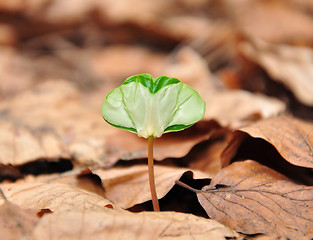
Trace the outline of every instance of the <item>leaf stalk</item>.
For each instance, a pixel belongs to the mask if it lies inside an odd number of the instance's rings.
[[[154,137],[153,136],[149,136],[148,139],[148,163],[149,181],[151,194],[154,211],[160,211],[159,204],[157,196],[155,184],[154,169],[153,149],[153,141]]]

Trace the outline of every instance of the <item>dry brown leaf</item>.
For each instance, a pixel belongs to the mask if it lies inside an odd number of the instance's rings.
[[[130,167],[117,167],[106,170],[102,169],[92,170],[92,173],[98,175],[102,181],[102,184],[105,190],[105,197],[111,201],[117,206],[125,209],[152,199],[149,186],[148,169],[147,165],[137,165]],[[175,184],[175,180],[178,180],[185,172],[190,170],[186,168],[169,167],[155,165],[155,179],[157,194],[159,199],[163,198],[173,187]],[[204,174],[203,172],[194,170],[193,173],[195,174],[195,178],[207,178],[209,174]]]
[[[105,20],[109,18],[111,22],[112,21],[116,23],[133,22],[142,25],[154,23],[156,21],[157,21],[162,14],[162,11],[168,7],[167,1],[162,0],[162,1],[155,2],[150,0],[146,1],[136,0],[127,1],[125,0],[117,2],[115,1],[111,1],[105,0],[107,1],[97,1],[97,6],[102,14],[103,19]]]
[[[154,52],[144,47],[135,46],[129,45],[113,45],[102,50],[94,52],[91,58],[91,63],[92,69],[96,74],[100,76],[107,77],[117,82],[116,84],[118,85],[124,81],[128,76],[134,75],[140,73],[149,73],[155,77],[162,75],[162,70],[165,64],[166,66],[167,55],[160,53]]]
[[[198,199],[210,217],[239,232],[247,234],[255,234],[260,233],[272,235],[284,236],[290,239],[308,239],[312,236],[313,222],[313,187],[309,187],[296,184],[277,172],[254,161],[248,160],[243,162],[237,162],[225,168],[216,175],[209,186],[205,186],[202,190],[197,192]]]
[[[195,151],[195,154],[191,155],[187,165],[192,169],[196,169],[209,174],[212,176],[216,175],[221,169],[222,167],[220,157],[221,154],[227,145],[226,139],[220,138],[212,141],[201,144],[200,145]],[[226,134],[225,133],[225,138],[226,138]]]
[[[16,43],[17,39],[16,33],[15,31],[10,25],[6,24],[0,24],[0,46],[3,45],[14,45]]]
[[[218,89],[218,79],[208,70],[207,63],[203,57],[197,52],[190,47],[183,47],[173,54],[173,56],[169,59],[168,64],[164,65],[163,74],[169,76],[174,76],[193,88],[198,92],[203,99],[209,94]]]
[[[304,9],[308,11],[308,12],[312,12],[313,10],[313,2],[309,1],[304,1],[290,0],[285,1],[287,2],[293,6],[294,7],[299,9],[300,10],[304,10]]]
[[[14,125],[7,122],[0,122],[0,126],[1,130],[0,135],[0,142],[1,140],[0,149],[1,153],[0,158],[0,162],[3,164],[8,164],[12,163],[16,165],[22,164],[29,160],[33,159],[37,159],[43,156],[44,152],[40,146],[38,142],[32,134],[24,128],[14,128]]]
[[[112,203],[99,195],[66,185],[65,184],[55,183],[48,184],[37,182],[20,182],[22,183],[10,184],[1,184],[0,186],[8,200],[17,205],[23,208],[30,208],[39,210],[42,209],[49,209],[54,212],[77,209],[82,210],[90,209],[95,208],[102,208],[108,205],[112,205]]]
[[[112,239],[120,238],[135,239],[167,239],[172,237],[186,239],[200,239],[206,236],[216,239],[224,239],[225,236],[230,237],[236,236],[236,233],[214,221],[194,216],[190,214],[185,214],[172,212],[150,213],[132,213],[113,207],[112,203],[101,197],[63,184],[23,183],[17,184],[2,184],[1,187],[9,200],[25,208],[42,209],[51,209],[53,213],[44,215],[40,220],[33,233],[33,239],[40,239],[48,233],[49,239],[90,239],[91,235],[95,239],[101,239],[105,238]]]
[[[100,178],[97,176],[92,174],[88,168],[82,169],[75,169],[62,173],[44,174],[36,176],[28,175],[21,179],[18,179],[15,183],[21,184],[24,183],[32,183],[36,182],[49,184],[52,183],[59,183],[67,185],[76,188],[84,190],[88,192],[94,193],[104,198],[105,196],[104,192],[104,188],[102,187]]]
[[[285,85],[295,96],[301,103],[312,107],[313,105],[313,67],[313,50],[305,47],[297,47],[285,45],[276,45],[267,43],[260,40],[254,40],[253,43],[245,43],[241,45],[241,49],[245,56],[255,62],[262,66],[273,79]]]
[[[167,30],[169,34],[176,36],[181,39],[188,39],[188,40],[192,39],[197,39],[205,37],[209,35],[215,30],[214,28],[214,24],[211,24],[208,20],[208,19],[202,16],[181,15],[179,16],[172,16],[168,18],[163,22],[164,26],[163,27]],[[200,37],[199,32],[201,32],[201,36]],[[185,30],[188,29],[188,31]]]
[[[0,8],[1,10],[10,11],[8,12],[12,11],[12,12],[22,9],[24,5],[23,2],[24,1],[18,0],[9,1],[9,2],[4,0],[0,0]]]
[[[40,239],[48,233],[51,240],[62,239],[72,240],[77,239],[137,239],[162,239],[166,240],[173,239],[182,239],[186,240],[190,239],[225,239],[225,237],[235,237],[239,235],[213,220],[201,218],[190,214],[177,213],[173,212],[164,212],[154,213],[150,212],[136,213],[130,213],[126,211],[106,209],[100,210],[87,210],[83,211],[71,210],[48,215],[41,220],[34,231],[33,235],[33,239]]]
[[[256,118],[267,118],[278,114],[284,111],[286,107],[284,103],[279,100],[272,98],[266,96],[253,94],[242,90],[234,90],[232,91],[223,91],[212,94],[207,95],[205,99],[206,101],[206,110],[205,114],[204,119],[214,119],[224,126],[228,126],[234,129],[245,125],[250,122],[255,120],[255,116],[260,116]]]
[[[0,77],[1,79],[0,84],[0,98],[12,95],[28,88],[32,85],[33,81],[32,76],[33,78],[33,74],[26,67],[25,59],[21,57],[15,49],[11,48],[6,48],[2,47],[0,53]],[[1,113],[0,116],[1,118]]]
[[[29,1],[24,5],[22,1],[14,0],[15,4],[1,4],[4,1],[0,1],[0,8],[1,7],[7,10],[17,10],[22,11],[29,15],[38,17],[50,23],[59,23],[71,25],[79,23],[83,19],[87,17],[97,10],[100,18],[103,22],[109,21],[117,24],[127,22],[129,21],[141,24],[147,24],[157,20],[156,19],[164,8],[164,4],[167,1],[161,1],[157,4],[153,1],[144,1],[138,0],[115,2],[116,1],[92,0],[88,1],[80,0],[63,2],[59,0],[51,0],[53,1],[43,0]]]
[[[39,220],[36,214],[35,210],[28,209],[24,209],[17,205],[12,203],[7,200],[0,207],[0,225],[1,239],[14,240],[19,239],[24,240],[31,239],[31,236],[34,229]]]
[[[288,4],[287,1],[273,0],[269,1],[255,0],[226,0],[223,7],[229,13],[231,22],[235,23],[236,27],[250,35],[272,42],[282,42],[299,41],[311,43],[313,37],[311,29],[313,28],[313,22],[311,16],[306,12],[306,8],[295,8],[292,4]],[[307,2],[305,1],[296,1],[299,2]]]
[[[290,116],[283,115],[263,120],[234,132],[230,140],[230,143],[222,154],[223,167],[224,166],[228,165],[236,153],[242,141],[246,138],[247,134],[255,138],[261,138],[273,145],[284,159],[293,165],[310,168],[313,168],[313,124]]]

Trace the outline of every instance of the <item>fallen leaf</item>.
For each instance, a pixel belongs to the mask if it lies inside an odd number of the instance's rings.
[[[254,161],[248,160],[242,162],[237,162],[225,168],[216,175],[209,186],[205,186],[201,191],[196,191],[199,201],[210,217],[241,233],[250,234],[266,234],[274,236],[283,236],[290,239],[306,239],[306,236],[311,236],[313,227],[313,188],[296,184],[277,172]]]
[[[114,22],[117,23],[134,22],[140,25],[147,25],[155,23],[162,13],[166,8],[169,4],[165,1],[159,1],[157,4],[152,1],[147,1],[143,2],[139,0],[124,1],[125,0],[118,3],[111,1],[98,1],[97,6],[100,10],[103,20],[109,19]],[[132,6],[138,6],[135,8]]]
[[[33,73],[26,68],[27,65],[22,57],[16,52],[14,48],[1,48],[0,59],[0,75],[1,79],[0,86],[0,98],[9,96],[17,93],[23,90],[25,90],[32,86],[33,82]],[[1,31],[1,24],[0,29]]]
[[[155,213],[151,212],[135,213],[130,213],[126,211],[109,209],[105,210],[98,209],[97,211],[91,210],[79,211],[75,210],[60,212],[46,216],[39,223],[33,233],[33,239],[42,239],[42,236],[49,233],[49,239],[96,239],[187,239],[225,239],[225,237],[235,237],[239,235],[213,220],[199,217],[189,214],[170,212],[163,212]]]
[[[39,221],[33,233],[33,239],[42,239],[43,234],[49,233],[50,239],[86,239],[92,236],[96,239],[105,238],[113,239],[126,237],[132,239],[163,238],[175,236],[185,239],[200,239],[204,236],[213,237],[216,239],[224,239],[225,236],[234,237],[238,235],[236,233],[213,220],[206,219],[189,214],[171,212],[149,213],[131,213],[112,206],[112,203],[101,197],[91,193],[63,184],[25,183],[18,184],[1,184],[1,187],[9,200],[20,206],[39,210],[48,209],[54,213],[44,215]],[[33,215],[36,216],[36,210]]]
[[[312,41],[313,37],[311,30],[313,27],[313,21],[309,14],[307,14],[306,9],[301,7],[297,8],[291,4],[277,0],[269,1],[260,1],[242,0],[238,1],[234,0],[226,0],[223,7],[229,12],[229,19],[236,27],[241,32],[243,32],[251,36],[263,39],[270,42],[293,42],[300,41],[309,43]],[[299,1],[303,3],[307,1]]]
[[[151,195],[149,186],[148,169],[147,165],[137,165],[129,167],[116,167],[109,169],[100,169],[92,170],[92,173],[98,175],[100,178],[105,191],[105,197],[119,207],[126,209],[138,204],[151,200]],[[178,180],[186,171],[190,171],[190,169],[155,165],[155,181],[158,198],[161,199],[172,189],[175,184],[175,180]],[[207,178],[207,175],[200,171],[192,170],[196,178]]]
[[[234,129],[246,125],[250,122],[255,120],[255,115],[259,115],[259,118],[267,118],[278,114],[284,111],[286,107],[284,103],[279,100],[266,96],[253,94],[242,90],[234,90],[230,91],[220,91],[213,94],[208,94],[205,99],[206,103],[206,111],[203,119],[214,119],[219,122],[223,126],[228,126]]]
[[[105,197],[104,193],[104,189],[101,184],[101,181],[99,177],[91,173],[91,172],[88,168],[84,170],[80,169],[72,169],[74,170],[63,172],[65,173],[42,174],[37,176],[29,175],[25,176],[24,178],[14,182],[19,184],[26,183],[33,183],[37,182],[50,184],[51,183],[60,183],[74,188],[81,189],[88,192],[94,193],[104,198]]]
[[[247,58],[255,62],[265,69],[266,72],[276,81],[280,82],[286,86],[301,103],[313,107],[313,72],[312,68],[313,62],[313,50],[309,48],[284,45],[278,45],[267,43],[257,39],[253,39],[250,43],[247,42],[241,45],[240,49]]]
[[[24,128],[14,128],[14,125],[7,122],[0,122],[1,133],[0,134],[0,142],[1,140],[0,149],[1,153],[0,158],[0,162],[3,164],[9,164],[13,163],[15,165],[19,165],[25,163],[25,162],[33,159],[37,159],[45,155],[39,143],[31,133]]]
[[[209,174],[212,176],[216,175],[221,169],[222,167],[220,157],[221,154],[227,145],[227,143],[225,139],[221,138],[211,141],[209,140],[202,144],[199,144],[199,146],[196,146],[195,153],[190,153],[192,154],[186,156],[187,160],[187,166],[191,168],[192,169],[196,169]]]
[[[313,123],[305,121],[286,115],[279,116],[259,121],[249,126],[239,129],[232,134],[229,144],[222,154],[222,158],[223,166],[227,166],[235,155],[244,139],[249,135],[254,138],[261,138],[273,145],[284,159],[290,163],[297,166],[309,168],[313,168],[313,162],[312,158],[313,154]]]
[[[197,52],[190,47],[185,46],[173,53],[167,64],[163,68],[164,75],[170,76],[174,76],[197,91],[203,99],[209,94],[214,91],[218,90],[218,79],[208,70],[207,63],[203,57]]]
[[[4,1],[0,1],[0,8],[1,10],[5,10],[9,12],[12,11],[12,12],[17,11],[22,9],[24,4],[23,5],[23,1],[17,0],[15,0],[10,2]]]
[[[0,45],[14,45],[16,42],[17,38],[16,33],[13,28],[9,25],[5,24],[0,24]]]
[[[17,205],[23,208],[37,209],[37,211],[47,208],[54,212],[78,209],[83,210],[95,208],[100,208],[112,203],[99,195],[66,185],[67,184],[54,183],[48,184],[37,182],[22,182],[15,184],[1,184],[0,186],[8,200]]]
[[[135,74],[147,72],[156,77],[161,74],[162,70],[166,64],[167,55],[160,53],[154,52],[143,47],[136,47],[129,45],[114,45],[99,51],[99,50],[93,53],[93,55],[90,60],[91,62],[92,69],[97,75],[109,78],[116,83],[116,87],[124,81],[128,77]],[[102,96],[105,96],[104,92]]]
[[[36,211],[31,209],[24,209],[17,205],[12,203],[6,199],[0,207],[0,226],[1,238],[10,240],[21,239],[26,239],[24,240],[30,239],[33,231],[35,227],[39,220],[36,214]]]

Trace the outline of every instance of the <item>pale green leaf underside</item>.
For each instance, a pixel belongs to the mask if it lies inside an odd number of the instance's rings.
[[[146,138],[150,136],[159,137],[165,132],[178,131],[182,130],[192,125],[203,117],[205,109],[205,103],[194,89],[176,79],[163,76],[153,80],[150,74],[141,74],[129,78],[119,87],[110,92],[107,96],[102,105],[102,116],[108,123],[116,127],[122,128],[136,133],[140,136]],[[151,91],[153,84],[157,82],[159,87],[156,91]]]

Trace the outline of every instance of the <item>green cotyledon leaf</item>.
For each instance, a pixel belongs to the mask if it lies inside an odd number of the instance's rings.
[[[175,78],[165,76],[161,76],[155,79],[149,74],[140,74],[127,78],[123,84],[109,93],[102,104],[101,112],[104,120],[113,126],[137,133],[141,137],[147,138],[151,136],[156,137],[160,137],[163,133],[182,130],[191,126],[203,117],[205,110],[205,103],[197,92],[187,85]]]

